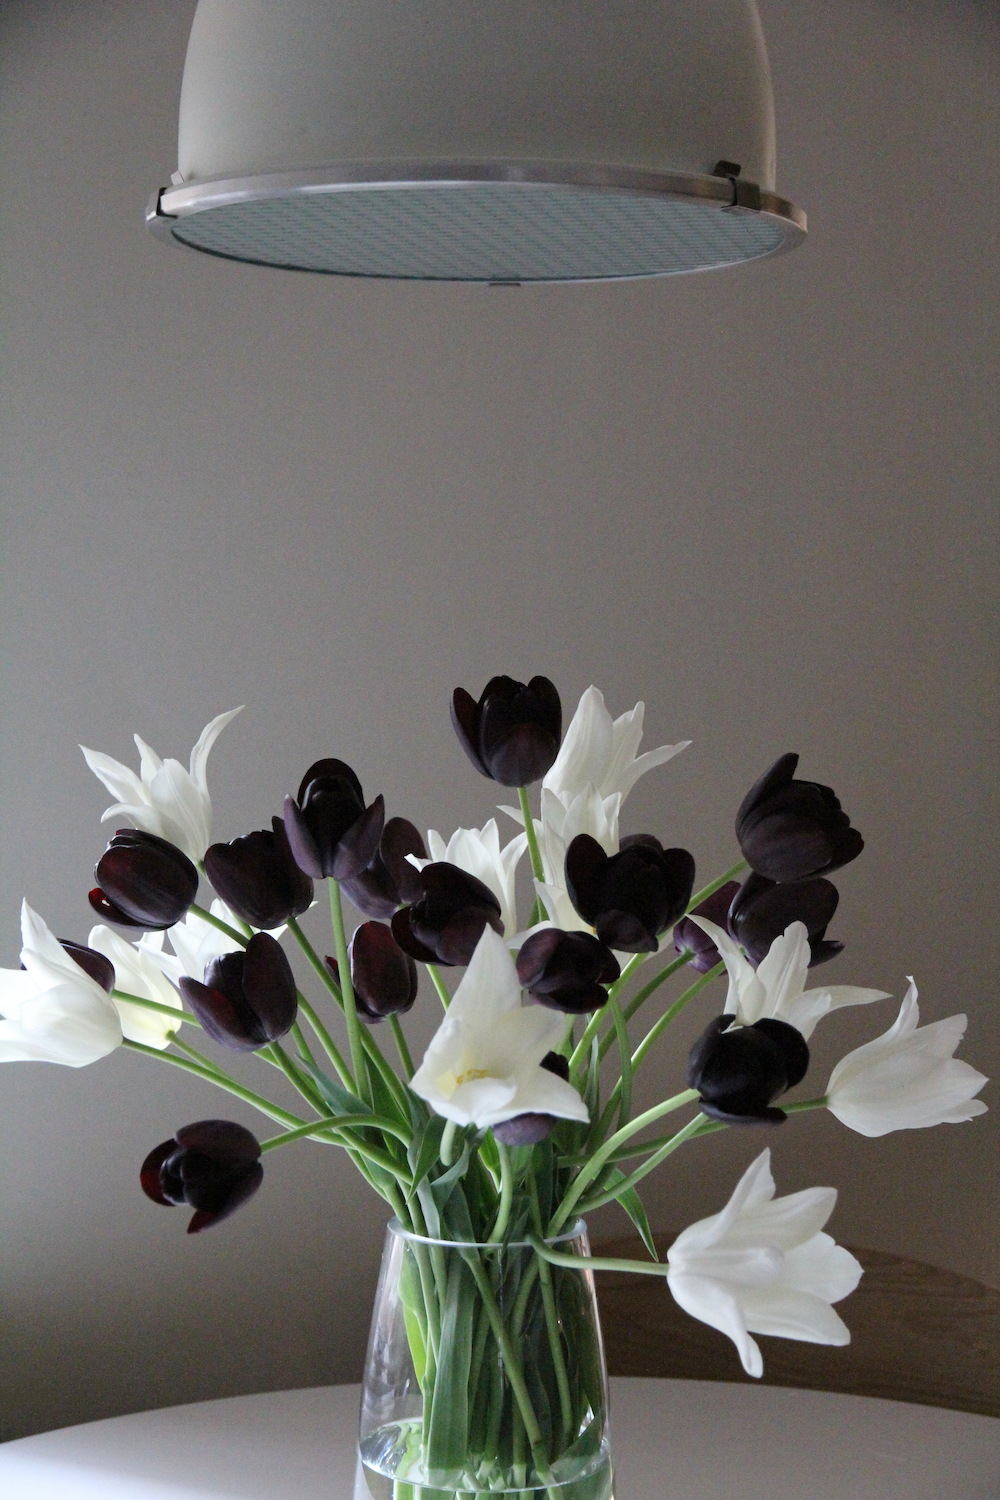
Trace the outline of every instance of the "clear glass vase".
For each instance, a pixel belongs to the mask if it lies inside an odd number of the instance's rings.
[[[613,1500],[606,1368],[592,1273],[585,1269],[550,1265],[528,1243],[476,1244],[428,1239],[404,1230],[395,1219],[388,1226],[369,1342],[361,1405],[359,1495],[367,1488],[372,1500],[457,1500],[461,1496],[492,1494],[536,1500]],[[561,1253],[581,1257],[590,1253],[585,1225],[580,1221],[551,1244]]]

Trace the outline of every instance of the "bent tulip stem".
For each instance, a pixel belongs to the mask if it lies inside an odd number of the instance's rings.
[[[509,1149],[500,1142],[496,1142],[501,1174],[500,1193],[496,1221],[486,1243],[495,1244],[501,1242],[507,1229],[513,1196],[513,1172]],[[529,1180],[533,1184],[533,1178],[529,1175]]]
[[[409,1049],[398,1015],[394,1014],[390,1016],[390,1025],[401,1063],[408,1081],[412,1079],[415,1069]]]
[[[350,1069],[326,1028],[306,998],[299,990],[297,994],[299,1008],[306,1018],[334,1066],[342,1083],[350,1092],[355,1093],[354,1083]]]
[[[748,862],[741,858],[728,870],[720,876],[693,894],[687,908],[687,914],[691,913],[696,907],[706,900],[723,886],[735,878],[748,868]]]
[[[529,1240],[540,1259],[547,1264],[574,1270],[621,1272],[644,1274],[665,1277],[670,1267],[664,1262],[643,1262],[607,1257],[579,1257],[551,1250],[537,1235],[528,1235]]]
[[[646,1162],[613,1188],[596,1194],[577,1206],[580,1213],[590,1212],[601,1206],[620,1199],[621,1195],[632,1189],[679,1147],[688,1141],[716,1131],[729,1128],[724,1122],[714,1121],[699,1113],[680,1130],[667,1140]]]
[[[715,978],[724,972],[724,964],[720,961],[686,990],[682,994],[653,1025],[632,1056],[632,1067],[637,1070],[652,1047],[662,1033],[690,1002],[698,994]]]
[[[298,1127],[304,1123],[301,1118],[285,1110],[263,1097],[243,1087],[228,1075],[208,1065],[153,1048],[145,1044],[125,1039],[122,1044],[125,1048],[156,1060],[166,1062],[198,1076],[248,1103],[273,1120],[291,1127]]]
[[[188,909],[203,921],[213,926],[234,941],[245,947],[249,941],[249,937],[235,929],[223,920],[196,903],[192,903]]]
[[[118,1000],[174,1018],[179,1024],[186,1023],[201,1028],[201,1022],[191,1013],[169,1005],[129,993],[116,987],[111,992],[112,998]]]
[[[437,992],[445,1012],[450,1007],[451,997],[437,965],[426,962],[425,967]]]

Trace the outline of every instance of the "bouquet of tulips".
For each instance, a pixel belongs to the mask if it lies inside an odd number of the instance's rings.
[[[145,1157],[140,1183],[155,1204],[191,1207],[190,1233],[218,1223],[257,1192],[266,1153],[300,1140],[342,1147],[412,1239],[400,1282],[411,1368],[423,1413],[405,1436],[413,1475],[451,1475],[445,1490],[553,1487],[566,1454],[587,1444],[600,1400],[573,1271],[610,1268],[662,1275],[682,1308],[731,1337],[749,1374],[763,1371],[754,1332],[842,1345],[850,1336],[833,1306],[858,1284],[859,1263],[823,1232],[836,1192],[822,1187],[776,1199],[766,1149],[748,1168],[721,1212],[684,1230],[660,1263],[640,1197],[642,1180],[684,1144],[733,1125],[780,1125],[794,1112],[824,1107],[863,1136],[968,1119],[981,1112],[982,1075],[953,1055],[966,1027],[963,1015],[921,1026],[913,980],[890,1029],[842,1059],[817,1097],[777,1103],[807,1075],[811,1031],[831,1010],[887,1000],[884,992],[810,978],[843,947],[825,936],[839,899],[829,875],[859,855],[864,844],[829,787],[796,778],[797,756],[785,753],[751,788],[735,815],[740,860],[696,891],[694,857],[649,833],[619,834],[623,802],[638,779],[685,749],[686,741],[640,754],[643,704],[613,720],[596,688],[585,691],[564,736],[559,693],[544,676],[524,684],[500,675],[478,697],[456,689],[451,714],[459,743],[478,775],[517,791],[506,843],[495,820],[442,837],[367,801],[356,773],[340,759],[318,759],[268,828],[214,844],[205,766],[214,740],[239,709],[206,725],[186,769],[137,739],[140,773],[86,748],[86,762],[116,800],[103,817],[121,825],[98,862],[90,901],[99,918],[85,945],[59,941],[25,902],[21,970],[2,971],[0,1060],[35,1059],[81,1067],[123,1046],[180,1068],[252,1105],[280,1128],[263,1142],[239,1124],[208,1118],[178,1130]],[[725,974],[729,989],[692,1028],[685,1086],[636,1114],[632,1086],[664,1033]],[[617,1201],[636,1224],[651,1257],[647,1262],[594,1261],[573,1240],[579,1215]],[[416,1067],[400,1020],[417,999],[421,965],[444,1012],[439,1029]],[[233,1077],[220,1059],[227,1048],[252,1053],[302,1100],[294,1111]],[[334,954],[325,956],[299,924],[327,882]],[[313,976],[312,999],[300,989],[281,940],[297,943]],[[515,877],[526,855],[533,885],[530,917],[519,917]],[[343,897],[365,917],[348,938]],[[522,1248],[505,1269],[491,1249]],[[454,1271],[440,1247],[461,1248]],[[198,904],[203,878],[216,893]]]

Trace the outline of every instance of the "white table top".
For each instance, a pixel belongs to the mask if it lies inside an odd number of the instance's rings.
[[[616,1379],[611,1381],[616,1500],[924,1500],[995,1500],[1000,1493],[1000,1419],[887,1401],[781,1388],[678,1380]],[[359,1387],[338,1386],[204,1402],[86,1424],[0,1445],[0,1492],[5,1500],[366,1500],[367,1487],[356,1485],[356,1433]]]

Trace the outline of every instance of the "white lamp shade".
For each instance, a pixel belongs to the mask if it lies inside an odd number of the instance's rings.
[[[774,122],[767,54],[754,0],[200,0],[191,32],[181,95],[178,174],[150,212],[152,227],[196,248],[268,264],[341,273],[481,280],[567,280],[654,274],[726,264],[789,247],[804,236],[804,216],[774,196]]]

